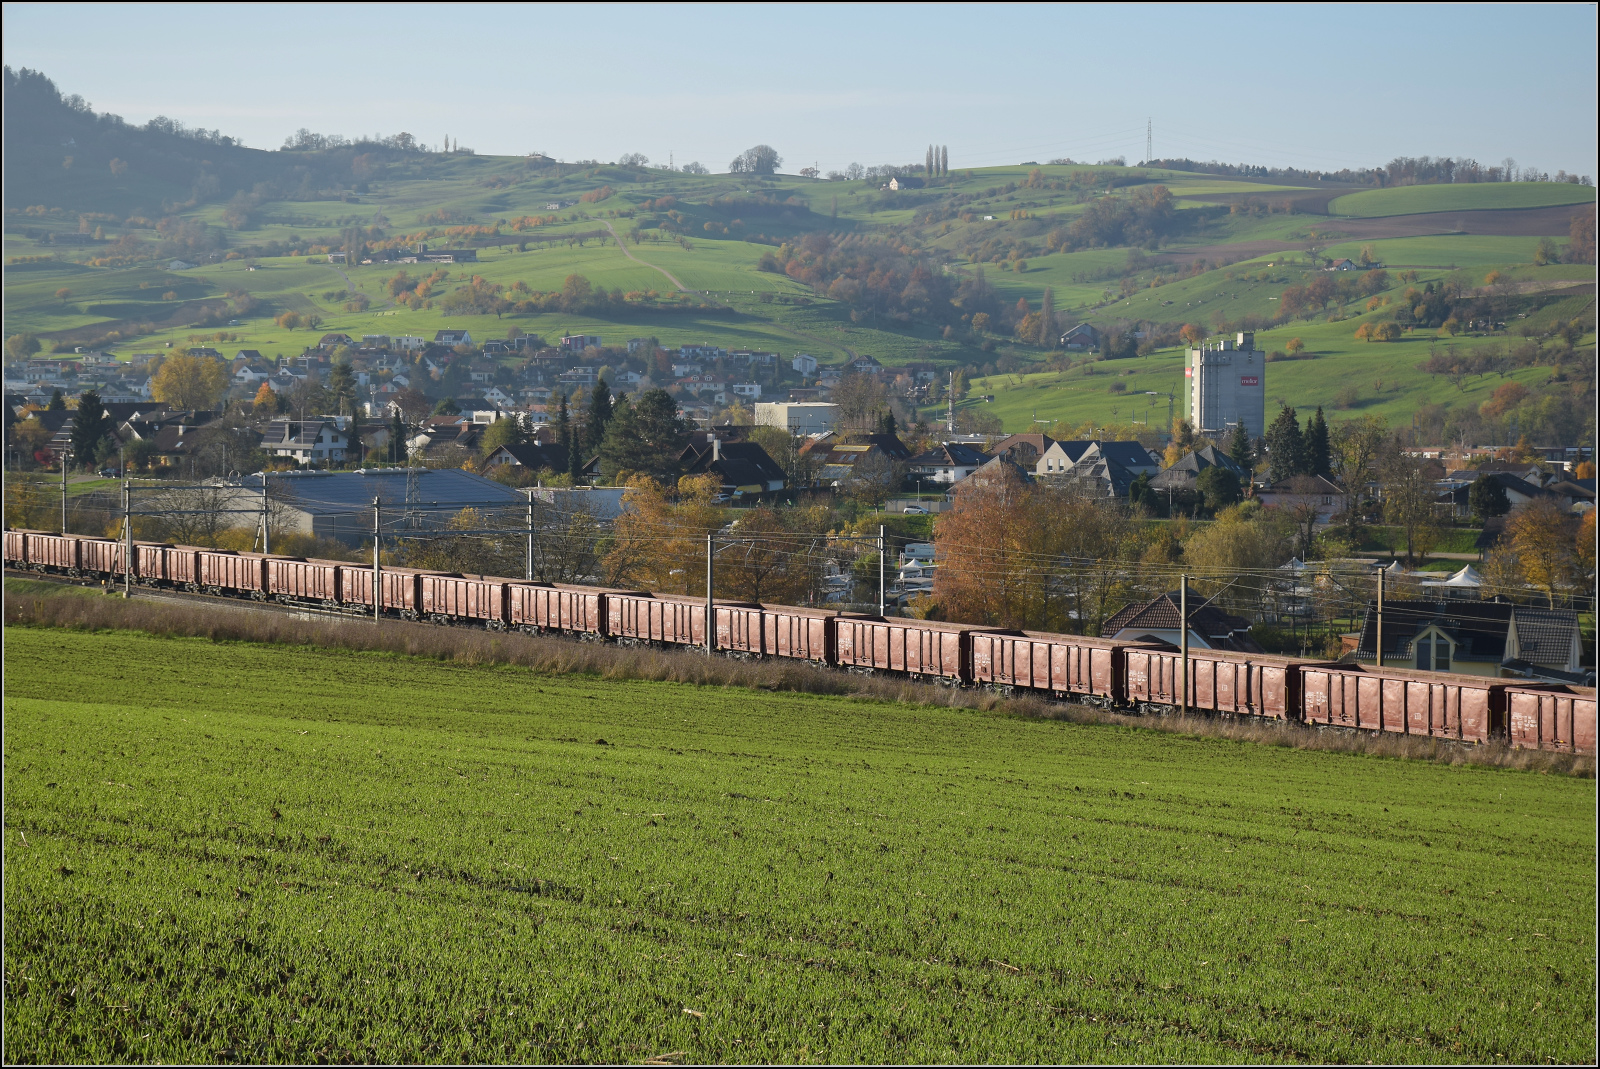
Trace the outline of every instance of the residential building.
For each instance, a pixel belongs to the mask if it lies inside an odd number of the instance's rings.
[[[424,338],[417,336],[400,336],[392,338],[391,348],[407,352],[420,351],[426,348],[427,343]]]
[[[434,336],[433,343],[448,348],[453,348],[459,345],[472,346],[473,342],[468,330],[438,330]]]
[[[1277,483],[1257,492],[1257,496],[1263,505],[1299,509],[1307,506],[1316,510],[1316,524],[1326,524],[1332,521],[1332,517],[1343,510],[1345,492],[1343,488],[1326,477],[1302,475]]]
[[[1175,647],[1182,645],[1183,627],[1180,591],[1171,591],[1146,602],[1127,605],[1109,618],[1102,628],[1101,637],[1130,642],[1160,642]],[[1260,653],[1265,651],[1249,636],[1250,622],[1207,603],[1206,597],[1191,588],[1187,593],[1188,621],[1188,643],[1191,648]]]
[[[345,432],[334,420],[272,420],[261,440],[261,448],[271,456],[291,457],[303,466],[320,463],[338,463],[345,460],[348,438]]]
[[[320,338],[317,347],[323,350],[330,350],[339,346],[354,347],[355,343],[350,335],[342,333],[327,333]]]
[[[1505,603],[1446,600],[1386,601],[1383,610],[1383,664],[1390,667],[1504,677],[1534,678],[1549,682],[1592,684],[1593,670],[1585,672],[1580,663],[1582,652],[1576,613],[1568,610],[1537,609]],[[1376,650],[1377,621],[1376,602],[1368,603],[1354,659],[1371,663]]]
[[[691,360],[702,361],[713,361],[727,357],[727,350],[723,348],[706,344],[691,344],[681,346],[678,354],[680,359],[687,361]]]
[[[1163,493],[1199,493],[1198,478],[1203,471],[1214,466],[1219,466],[1233,473],[1240,481],[1242,487],[1249,487],[1249,475],[1224,452],[1211,445],[1207,445],[1201,449],[1187,454],[1169,468],[1161,471],[1151,478],[1150,487]]]
[[[800,455],[817,463],[817,483],[824,486],[842,486],[859,477],[858,473],[910,460],[909,452],[897,436],[890,434],[854,434],[842,436],[829,433],[813,437],[801,447]]]
[[[784,428],[792,434],[814,434],[832,431],[837,424],[839,409],[837,404],[822,402],[758,402],[755,406],[755,425],[760,426],[775,426]]]
[[[561,351],[570,354],[578,354],[589,348],[599,348],[603,345],[601,336],[585,335],[568,335],[562,337],[559,342],[558,347]]]
[[[728,389],[734,396],[747,401],[754,401],[760,398],[762,391],[762,387],[759,383],[749,382],[745,383],[729,383]]]
[[[914,478],[919,477],[929,483],[952,486],[968,477],[992,458],[973,447],[962,443],[941,443],[908,460],[909,475]]]
[[[735,499],[780,491],[786,487],[786,477],[782,468],[756,442],[725,442],[714,432],[703,432],[693,435],[680,460],[686,475],[713,474],[719,478],[722,492]]]
[[[1046,434],[1034,432],[1013,434],[1002,439],[994,444],[989,450],[990,455],[996,457],[1005,457],[1015,463],[1027,468],[1030,472],[1035,470],[1044,454],[1057,442]]]
[[[791,359],[791,369],[807,377],[815,376],[818,366],[818,362],[815,357],[805,353],[798,353]]]
[[[627,341],[627,350],[630,356],[638,355],[641,351],[653,346],[657,343],[654,338],[634,338]]]
[[[557,473],[567,472],[569,460],[567,448],[558,442],[543,442],[536,440],[530,442],[499,446],[485,459],[485,470],[506,465],[521,466],[531,470],[549,469]]]
[[[1129,482],[1142,474],[1155,475],[1160,469],[1160,459],[1136,441],[1109,442],[1097,440],[1075,440],[1071,441],[1053,441],[1043,452],[1034,466],[1033,473],[1039,477],[1065,478],[1071,473],[1080,478],[1090,473],[1096,463],[1109,463],[1126,472]],[[1016,446],[1011,446],[1013,453],[1021,452]]]

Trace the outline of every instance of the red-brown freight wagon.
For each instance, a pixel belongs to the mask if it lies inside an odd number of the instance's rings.
[[[204,550],[199,547],[184,545],[174,545],[169,548],[166,555],[166,581],[168,585],[195,591],[201,590],[201,576],[199,556]]]
[[[670,594],[622,593],[606,595],[606,635],[611,638],[674,645],[703,645],[705,640],[705,599]]]
[[[1091,697],[1117,703],[1123,699],[1128,643],[1094,637],[1013,631],[1009,632],[974,632],[971,637],[972,682],[1032,689],[1058,694]]]
[[[7,529],[4,535],[4,557],[7,565],[20,568],[28,565],[27,552],[27,535],[32,532],[21,530],[13,530]]]
[[[424,616],[437,622],[481,622],[491,629],[503,628],[507,619],[507,588],[516,581],[501,578],[484,576],[471,577],[446,573],[433,573],[420,576],[421,610]]]
[[[167,556],[171,546],[163,543],[135,542],[134,547],[135,577],[142,584],[148,586],[164,585],[168,582]]]
[[[260,601],[267,596],[266,563],[268,558],[261,554],[202,549],[198,553],[199,585],[209,592],[219,594],[246,594]]]
[[[716,649],[759,656],[776,656],[825,661],[827,656],[827,620],[837,613],[786,606],[719,600],[715,603],[716,625]]]
[[[763,605],[763,630],[766,655],[812,661],[824,664],[834,664],[835,658],[833,621],[840,615],[834,611],[771,604]]]
[[[631,594],[640,597],[642,592],[616,590],[572,585],[517,582],[508,587],[508,617],[510,625],[526,631],[558,631],[579,634],[605,635],[605,616],[608,596],[614,594]]]
[[[1306,664],[1301,667],[1304,719],[1309,723],[1477,742],[1485,742],[1504,733],[1506,682],[1494,678],[1447,673],[1419,672],[1387,667],[1379,669],[1350,664],[1325,665]]]
[[[1286,720],[1301,719],[1303,677],[1299,670],[1310,662],[1281,656],[1222,650],[1190,648],[1189,655],[1188,707],[1192,710]],[[1165,644],[1143,646],[1129,646],[1126,650],[1126,700],[1130,703],[1180,707],[1182,650]]]
[[[267,590],[276,599],[282,601],[333,605],[339,603],[341,572],[345,566],[336,561],[275,556],[267,559]]]
[[[32,566],[35,570],[58,572],[76,575],[79,571],[81,540],[72,536],[39,533],[27,535],[27,552]]]
[[[975,630],[968,626],[942,622],[845,614],[835,618],[835,659],[840,667],[899,672],[956,681],[970,681],[970,670],[965,639]]]
[[[1510,745],[1514,747],[1587,754],[1596,752],[1597,697],[1595,689],[1562,685],[1511,684],[1506,690]]]
[[[121,576],[124,570],[125,546],[121,541],[85,538],[81,540],[79,568],[83,574],[103,577],[112,576]]]
[[[421,614],[420,578],[426,573],[421,570],[398,567],[383,567],[380,572],[380,588],[383,612],[397,614],[408,619],[418,619]],[[370,613],[373,603],[373,571],[371,567],[348,564],[341,567],[341,600],[344,605],[361,607]]]

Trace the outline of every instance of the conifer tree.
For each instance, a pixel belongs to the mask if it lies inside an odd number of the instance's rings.
[[[1266,435],[1271,483],[1279,483],[1305,471],[1304,443],[1294,408],[1284,405]]]
[[[1242,420],[1234,426],[1228,441],[1227,455],[1241,468],[1247,478],[1254,470],[1254,457],[1246,424]]]
[[[948,167],[948,146],[946,145],[941,147],[940,152],[940,172],[941,176],[948,177],[949,172]]]
[[[606,426],[612,417],[614,408],[609,387],[604,379],[599,379],[589,399],[589,409],[585,427],[587,444],[591,452],[597,452],[604,438]]]
[[[395,405],[389,430],[389,437],[388,450],[390,462],[397,463],[405,459],[405,444],[406,430],[399,406]]]
[[[1329,429],[1324,416],[1323,410],[1320,405],[1306,429],[1305,442],[1305,468],[1307,474],[1327,477],[1331,475],[1331,447]]]
[[[1040,320],[1038,344],[1042,347],[1054,348],[1059,336],[1054,312],[1053,289],[1047,286],[1044,291]]]
[[[932,145],[930,144],[927,149],[925,156],[925,174],[931,178],[934,174],[934,150]]]

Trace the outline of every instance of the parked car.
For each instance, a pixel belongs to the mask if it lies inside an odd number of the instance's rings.
[[[109,467],[101,469],[97,472],[98,476],[104,478],[120,478],[122,473],[118,469]]]
[[[929,511],[924,507],[916,505],[910,505],[903,508],[902,512],[906,514],[927,515]]]

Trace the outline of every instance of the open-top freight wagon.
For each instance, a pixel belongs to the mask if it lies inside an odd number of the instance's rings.
[[[377,571],[382,616],[659,646],[707,647],[732,655],[803,660],[839,669],[896,674],[954,685],[993,687],[1124,708],[1207,712],[1476,743],[1498,740],[1518,747],[1586,754],[1596,752],[1596,691],[1592,688],[1532,684],[1520,680],[1339,663],[1209,649],[1190,649],[1184,694],[1184,655],[1172,645],[1012,630],[718,599],[709,613],[702,597],[383,567]],[[309,606],[374,616],[374,569],[368,565],[136,541],[131,579],[143,585]],[[124,545],[113,540],[8,529],[4,538],[6,567],[76,577],[120,578],[127,570]]]

